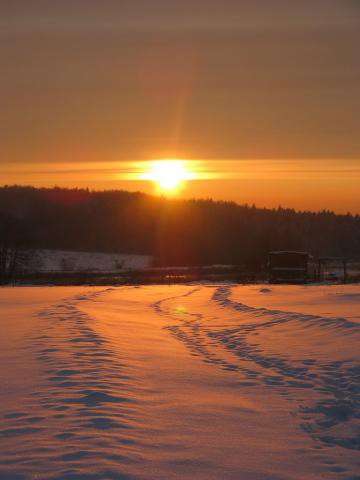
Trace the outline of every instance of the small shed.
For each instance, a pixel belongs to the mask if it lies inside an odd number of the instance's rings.
[[[269,280],[272,283],[307,283],[309,272],[309,261],[311,257],[307,252],[291,251],[274,251],[269,253],[268,258]]]

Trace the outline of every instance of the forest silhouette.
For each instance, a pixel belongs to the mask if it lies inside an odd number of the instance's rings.
[[[24,249],[55,249],[153,255],[157,266],[229,264],[238,265],[254,269],[263,265],[268,252],[272,250],[306,250],[315,256],[324,255],[358,257],[360,250],[360,215],[339,215],[330,211],[312,212],[306,211],[300,212],[286,208],[268,209],[222,201],[169,199],[145,194],[118,190],[108,191],[92,191],[85,189],[41,188],[18,186],[5,186],[0,188],[0,246],[11,245]]]

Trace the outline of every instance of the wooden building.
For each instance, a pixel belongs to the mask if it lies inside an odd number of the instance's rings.
[[[270,283],[307,283],[310,271],[309,264],[311,257],[307,252],[287,251],[274,251],[269,253],[268,259],[269,279]]]

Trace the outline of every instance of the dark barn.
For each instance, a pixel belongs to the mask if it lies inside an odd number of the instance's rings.
[[[310,255],[306,252],[286,251],[269,252],[268,264],[269,268],[269,281],[272,283],[304,283],[308,280]]]

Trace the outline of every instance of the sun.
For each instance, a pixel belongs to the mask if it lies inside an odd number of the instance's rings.
[[[163,160],[155,160],[151,162],[149,170],[143,175],[143,179],[153,181],[157,186],[159,190],[168,193],[174,193],[180,189],[184,182],[194,178],[194,174],[190,171],[186,161],[185,160],[171,159],[165,159]]]

